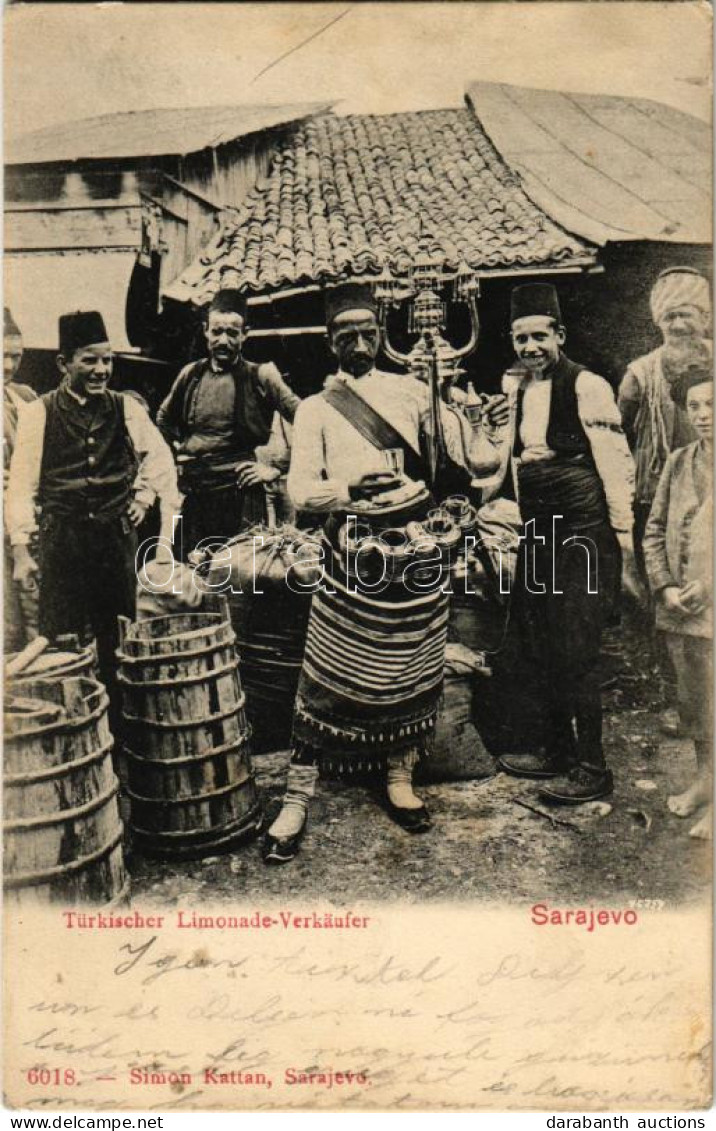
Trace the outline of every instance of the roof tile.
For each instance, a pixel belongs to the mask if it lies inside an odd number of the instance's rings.
[[[177,282],[184,296],[203,304],[218,288],[223,267],[238,268],[241,286],[259,291],[312,282],[324,282],[348,275],[378,275],[387,261],[394,272],[402,273],[410,266],[423,226],[453,266],[463,257],[472,269],[521,265],[548,266],[591,257],[593,249],[558,226],[525,195],[517,178],[503,162],[468,108],[377,116],[317,117],[300,124],[278,147],[267,176],[201,257],[201,271],[193,263]]]

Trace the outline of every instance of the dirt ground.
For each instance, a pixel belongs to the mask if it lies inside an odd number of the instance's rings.
[[[326,904],[399,898],[409,902],[449,899],[531,903],[546,899],[553,905],[623,904],[631,899],[660,899],[668,905],[696,899],[710,884],[711,844],[688,837],[694,821],[673,816],[666,807],[667,796],[688,786],[696,767],[690,742],[664,738],[658,728],[658,714],[664,706],[662,683],[642,636],[629,622],[618,635],[612,632],[608,648],[614,685],[605,692],[605,750],[615,777],[615,791],[608,805],[551,808],[537,799],[535,785],[497,774],[485,779],[421,787],[435,823],[427,835],[411,836],[397,827],[380,807],[380,797],[368,788],[337,781],[321,781],[300,855],[287,866],[268,868],[261,861],[258,841],[226,855],[179,864],[161,863],[129,855],[133,900],[188,907],[226,901],[243,903],[279,898]],[[255,758],[258,786],[269,806],[281,796],[288,751]],[[521,806],[520,801],[538,807],[542,814]]]

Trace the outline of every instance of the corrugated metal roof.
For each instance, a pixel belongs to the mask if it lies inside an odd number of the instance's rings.
[[[526,196],[518,181],[480,129],[471,111],[466,108],[378,116],[316,117],[295,128],[274,154],[268,178],[249,195],[234,218],[227,218],[221,233],[167,291],[167,296],[204,305],[219,288],[223,270],[232,271],[232,283],[259,292],[325,282],[343,277],[377,275],[386,262],[399,274],[410,267],[423,229],[451,265],[464,261],[472,268],[493,269],[562,266],[593,261],[593,249],[560,228]]]
[[[560,225],[586,239],[602,245],[609,241],[642,239],[658,241],[706,243],[711,242],[712,148],[711,129],[707,123],[663,104],[644,99],[609,95],[587,95],[480,82],[470,85],[467,97],[483,129],[512,170],[519,175],[530,198]]]
[[[229,105],[147,110],[108,114],[41,129],[6,140],[5,162],[9,165],[73,161],[77,160],[188,154],[210,146],[214,147],[244,136],[330,110],[331,103],[304,103],[277,105]]]

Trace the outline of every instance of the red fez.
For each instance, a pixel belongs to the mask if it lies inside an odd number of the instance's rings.
[[[234,313],[240,315],[245,323],[247,314],[247,303],[246,296],[236,289],[231,288],[228,288],[217,291],[209,306],[209,312],[230,313]]]
[[[531,283],[515,287],[511,294],[511,323],[522,318],[536,316],[544,316],[554,319],[557,323],[561,323],[561,314],[558,295],[554,285],[547,283]]]
[[[367,309],[377,314],[377,304],[369,285],[355,282],[346,282],[327,289],[325,295],[325,311],[326,323],[328,327],[338,315],[348,310]]]
[[[60,316],[59,323],[59,351],[65,358],[69,358],[78,350],[88,346],[108,342],[108,336],[102,315],[96,311],[79,311]]]

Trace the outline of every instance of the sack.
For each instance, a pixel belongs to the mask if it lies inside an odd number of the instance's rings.
[[[229,542],[212,557],[205,577],[213,591],[220,591],[223,584],[241,592],[259,592],[265,588],[299,588],[317,584],[322,576],[323,547],[320,538],[287,524],[277,528],[257,525]]]

